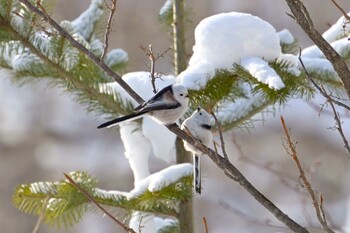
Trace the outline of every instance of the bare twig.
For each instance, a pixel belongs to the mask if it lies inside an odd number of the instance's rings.
[[[328,232],[329,233],[334,233],[334,231],[329,228],[327,224],[327,221],[325,215],[322,211],[323,207],[321,206],[323,203],[323,199],[322,197],[322,201],[319,201],[315,191],[313,189],[310,183],[306,177],[306,175],[297,155],[295,144],[292,142],[289,131],[287,128],[284,118],[281,115],[281,121],[284,131],[288,148],[286,148],[287,153],[292,157],[297,167],[299,173],[299,177],[302,182],[303,186],[308,192],[312,200],[314,208],[315,209],[317,218],[321,225],[324,231]]]
[[[128,227],[116,218],[111,214],[97,202],[95,201],[93,197],[78,184],[67,174],[65,172],[64,175],[68,180],[70,184],[71,184],[77,189],[91,202],[95,205],[105,214],[114,221],[114,222],[125,230],[125,232],[130,233],[136,233],[133,229]]]
[[[107,4],[106,0],[105,3],[106,7],[110,10],[110,12],[107,23],[106,28],[105,34],[104,37],[104,48],[103,52],[101,56],[102,61],[103,60],[107,52],[109,44],[109,36],[111,31],[111,27],[113,16],[116,10],[117,2],[117,0],[110,0],[112,1],[111,5]]]
[[[342,81],[349,99],[350,97],[350,71],[345,62],[342,58],[335,50],[322,36],[314,27],[312,20],[306,8],[301,0],[285,0],[291,10],[295,20],[303,30],[308,36],[322,52],[325,56],[332,64],[336,72]]]
[[[162,53],[161,54],[157,54],[157,56],[155,56],[153,52],[152,45],[150,44],[148,48],[148,49],[141,45],[140,47],[145,53],[148,57],[151,63],[150,72],[151,79],[151,83],[153,88],[153,92],[156,93],[157,93],[157,88],[156,90],[155,82],[156,78],[160,78],[162,76],[155,72],[155,63],[159,58],[163,58],[166,53],[171,49],[169,48]]]
[[[301,48],[299,48],[299,54],[298,58],[306,75],[306,76],[308,79],[316,88],[326,99],[331,98],[331,101],[335,103],[337,105],[346,109],[350,111],[350,107],[343,103],[332,98],[326,93],[322,90],[322,89],[315,81],[311,76],[307,70],[305,66],[301,57]]]
[[[271,220],[269,219],[268,219],[264,221],[261,220],[253,217],[236,208],[225,201],[221,200],[220,199],[219,203],[223,208],[246,221],[251,224],[263,226],[267,226],[280,229],[287,229],[284,227],[271,224]]]
[[[169,130],[178,136],[182,140],[186,141],[202,152],[208,155],[208,156],[224,173],[228,177],[234,181],[237,182],[248,192],[262,205],[275,216],[278,220],[282,222],[292,230],[296,232],[307,233],[308,231],[286,215],[278,207],[255,188],[235,166],[219,154],[192,139],[188,134],[180,129],[175,123],[167,126]],[[109,75],[128,92],[131,97],[135,99],[139,103],[144,103],[143,99],[135,92],[115,73],[100,59],[93,54],[89,52],[86,48],[76,41],[62,28],[50,17],[34,6],[27,0],[18,0],[25,5],[33,12],[41,16],[46,21],[71,43],[71,45],[88,56],[91,59],[103,70]],[[178,66],[178,71],[181,71],[181,66]],[[183,62],[186,60],[180,59],[178,60]],[[179,25],[177,20],[174,24]],[[177,33],[179,29],[174,29]],[[177,4],[176,9],[179,10]]]
[[[229,161],[228,155],[227,155],[225,147],[225,142],[223,136],[222,126],[220,122],[218,120],[214,112],[211,110],[210,112],[213,117],[218,128],[219,135],[221,143],[222,152],[224,156],[225,159]]]
[[[350,148],[349,143],[345,135],[342,127],[342,123],[339,116],[339,113],[337,112],[333,103],[333,100],[328,94],[324,88],[323,86],[322,88],[323,92],[328,96],[327,99],[327,100],[329,103],[333,112],[334,116],[335,123],[335,127],[341,136],[342,140],[343,140],[344,146],[350,156]]]
[[[204,228],[204,233],[209,233],[207,221],[205,216],[203,216],[202,219],[203,224]]]
[[[76,48],[87,56],[93,61],[111,77],[127,92],[130,96],[140,104],[144,102],[144,100],[117,74],[106,65],[101,59],[96,56],[86,48],[80,43],[78,42],[67,32],[55,21],[51,18],[48,14],[34,6],[29,0],[18,0],[23,4],[28,7],[28,9],[42,17],[42,18],[54,28],[56,29],[59,34],[65,38],[70,42],[72,46]],[[43,8],[39,3],[39,8],[43,9]]]
[[[342,128],[342,123],[340,120],[339,114],[336,110],[334,104],[338,104],[337,105],[346,109],[350,111],[350,107],[339,101],[338,101],[331,97],[331,95],[327,93],[327,92],[323,86],[319,86],[311,77],[305,67],[303,62],[301,58],[301,51],[299,54],[299,60],[302,66],[307,77],[311,82],[318,90],[327,100],[330,103],[336,124],[336,128],[341,136],[344,143],[344,146],[350,156],[350,146],[348,140],[347,140]]]
[[[341,12],[348,22],[349,20],[350,22],[350,18],[342,7],[340,7],[340,6],[335,0],[331,0],[333,3]]]

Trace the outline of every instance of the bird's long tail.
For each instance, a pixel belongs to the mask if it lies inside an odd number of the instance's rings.
[[[194,153],[193,156],[193,166],[194,172],[193,170],[194,178],[194,184],[196,193],[201,194],[201,171],[200,156]]]
[[[108,127],[108,128],[120,123],[124,121],[128,121],[133,120],[142,116],[145,113],[133,113],[131,114],[119,117],[115,119],[109,121],[102,124],[97,127],[98,129]]]

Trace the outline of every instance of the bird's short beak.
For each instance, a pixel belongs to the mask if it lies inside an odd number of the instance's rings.
[[[197,108],[197,111],[200,111],[201,109],[201,107],[199,105]]]

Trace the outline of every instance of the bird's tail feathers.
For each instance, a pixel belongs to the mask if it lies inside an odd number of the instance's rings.
[[[108,128],[109,128],[118,124],[122,122],[125,122],[133,120],[141,117],[144,113],[133,113],[131,114],[119,117],[115,119],[109,121],[102,124],[97,127],[98,129],[107,127]]]
[[[193,166],[194,172],[193,170],[194,178],[194,185],[196,193],[201,194],[201,171],[200,156],[194,153],[193,156]]]

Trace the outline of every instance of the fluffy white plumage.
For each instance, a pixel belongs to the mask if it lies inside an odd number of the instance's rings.
[[[111,127],[118,124],[122,122],[133,120],[141,117],[147,114],[159,122],[163,124],[170,124],[176,122],[184,113],[187,109],[188,105],[188,92],[186,88],[182,85],[178,84],[172,84],[160,90],[157,94],[147,101],[135,108],[133,113],[112,120],[102,124],[97,128]]]
[[[211,128],[211,116],[202,108],[198,107],[196,111],[188,118],[182,123],[181,128],[183,130],[190,134],[193,137],[199,141],[206,146],[209,146],[212,141],[212,134],[210,130]],[[203,153],[199,151],[191,145],[184,140],[184,146],[187,151],[192,152],[193,156],[194,170],[194,177],[195,191],[200,194],[201,192],[201,174],[200,161],[200,157]]]

